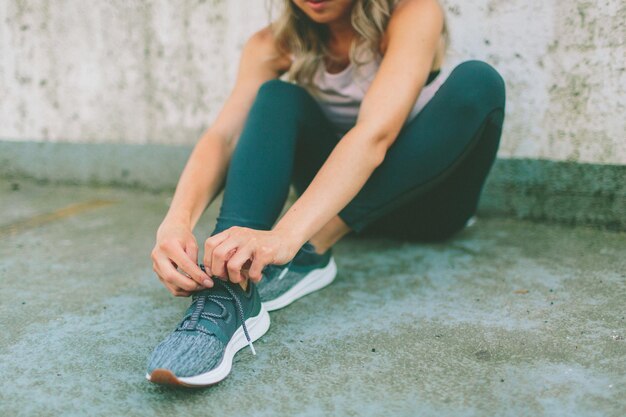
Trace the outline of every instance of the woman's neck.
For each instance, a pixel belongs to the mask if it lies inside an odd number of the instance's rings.
[[[353,38],[354,34],[354,30],[351,23],[350,15],[349,14],[344,17],[327,23],[326,22],[326,26],[328,30],[329,38],[330,43],[335,44],[341,44],[349,41]]]
[[[349,53],[351,44],[355,36],[355,32],[350,24],[343,24],[335,23],[332,27],[330,22],[327,26],[330,32],[328,37],[327,46],[330,56],[326,57],[327,66],[326,66],[329,72],[339,72],[349,64]]]

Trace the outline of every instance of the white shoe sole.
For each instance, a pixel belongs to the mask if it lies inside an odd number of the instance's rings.
[[[280,296],[273,300],[262,303],[267,311],[273,311],[283,308],[300,298],[313,292],[321,289],[333,282],[335,278],[337,270],[336,264],[333,257],[331,257],[327,266],[323,268],[313,270],[292,288]]]
[[[177,377],[174,373],[167,369],[156,369],[150,374],[146,374],[146,378],[150,381],[155,383],[173,385],[179,385],[191,387],[199,387],[212,385],[221,381],[228,376],[231,371],[233,358],[237,352],[248,345],[242,325],[235,332],[226,347],[223,358],[219,365],[210,371],[199,375],[188,377]],[[246,320],[246,324],[250,337],[253,342],[263,336],[268,330],[270,326],[270,317],[265,307],[262,304],[260,312],[257,316],[251,317]]]

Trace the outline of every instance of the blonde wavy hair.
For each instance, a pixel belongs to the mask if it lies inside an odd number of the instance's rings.
[[[327,26],[313,21],[291,0],[270,0],[267,4],[273,33],[278,51],[283,54],[294,54],[294,61],[286,75],[287,81],[294,82],[311,88],[315,94],[317,89],[313,82],[313,77],[319,65],[321,65],[324,57],[328,57],[331,61],[338,61],[338,57],[333,55],[327,46],[329,35]],[[351,23],[356,33],[355,39],[351,44],[349,52],[350,61],[354,63],[356,69],[367,62],[356,59],[361,48],[367,49],[376,57],[380,57],[379,48],[380,40],[387,26],[392,11],[400,0],[355,0],[351,13]],[[446,50],[449,42],[449,35],[446,22],[444,17],[442,36]],[[275,9],[275,1],[282,3],[278,17],[275,21],[271,21],[271,10]]]

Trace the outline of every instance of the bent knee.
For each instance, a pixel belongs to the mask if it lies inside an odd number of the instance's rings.
[[[302,86],[276,78],[264,81],[258,89],[257,98],[269,98],[274,101],[276,100],[292,102],[294,101],[301,100],[304,95],[308,93]]]
[[[471,108],[478,108],[489,111],[498,108],[504,108],[506,97],[506,89],[504,80],[500,73],[491,65],[486,62],[479,60],[468,60],[457,65],[453,70],[450,76],[460,84],[460,103]]]
[[[266,115],[262,117],[277,117],[299,119],[300,116],[308,112],[312,98],[309,94],[302,86],[275,78],[262,83],[258,90],[253,107],[251,111],[254,112],[261,111]]]

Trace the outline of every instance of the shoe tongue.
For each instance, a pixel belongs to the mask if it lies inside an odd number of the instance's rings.
[[[213,301],[208,297],[206,297],[204,305],[203,312],[209,313],[213,313],[218,315],[222,313],[222,308],[215,300],[219,302],[228,308],[228,306],[234,303],[231,295],[223,286],[216,282],[213,287],[209,289],[203,290],[196,293],[197,297],[205,296],[214,296],[210,298],[216,299]],[[194,311],[196,307],[197,303],[194,303],[189,309],[189,311]]]

